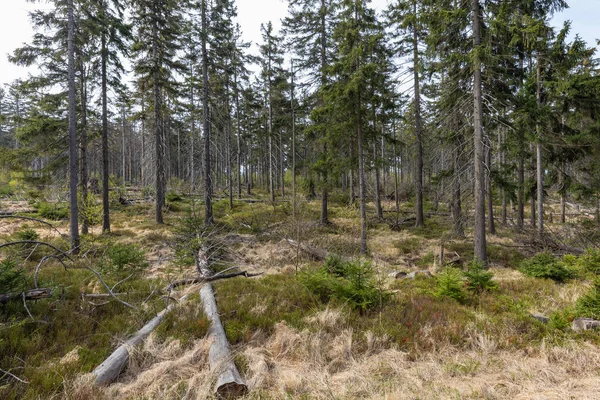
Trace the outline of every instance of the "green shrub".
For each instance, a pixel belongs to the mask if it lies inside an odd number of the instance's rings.
[[[465,283],[460,271],[454,268],[446,267],[444,271],[436,276],[436,282],[437,290],[435,294],[438,297],[449,297],[463,303],[467,298],[467,294],[464,289],[464,283]]]
[[[5,259],[0,262],[0,293],[8,293],[22,290],[26,285],[26,278],[23,270],[19,268],[16,262],[9,259]]]
[[[126,269],[129,271],[139,271],[147,267],[148,263],[146,262],[144,253],[138,246],[129,244],[119,244],[121,243],[110,246],[107,252],[108,261],[108,265],[105,265],[105,269],[116,271],[122,271]]]
[[[578,269],[598,275],[600,275],[600,250],[590,248],[582,255],[577,258],[575,265]]]
[[[330,256],[326,261],[322,267],[315,271],[307,272],[303,273],[300,277],[301,282],[306,286],[308,290],[319,297],[324,303],[334,299],[340,300],[348,303],[354,308],[363,312],[380,304],[389,297],[389,293],[381,289],[375,279],[372,266],[369,262],[344,261],[338,256]]]
[[[479,295],[485,291],[492,291],[498,289],[498,284],[492,280],[493,276],[493,273],[487,270],[482,262],[478,260],[474,260],[467,265],[467,270],[463,273],[467,280],[466,283],[466,289],[474,294]]]
[[[102,224],[103,212],[103,208],[101,203],[96,201],[95,196],[89,192],[86,199],[80,192],[78,195],[78,209],[80,222],[86,219],[89,226],[94,226]]]
[[[36,231],[31,228],[30,228],[25,225],[22,229],[19,230],[14,233],[15,238],[20,241],[35,241],[39,239],[39,235]]]
[[[176,193],[176,192],[171,190],[167,192],[165,197],[167,202],[178,202],[183,200],[181,196]]]
[[[54,220],[63,220],[69,218],[69,211],[68,207],[57,204],[53,204],[43,201],[36,204],[37,205],[38,214],[43,217],[47,219]]]
[[[579,316],[584,317],[599,319],[600,317],[600,279],[597,279],[594,284],[593,288],[589,292],[578,299],[576,305],[576,312]]]
[[[540,278],[551,279],[557,282],[564,282],[574,277],[573,272],[565,267],[566,266],[562,263],[551,254],[547,253],[539,253],[529,259],[522,261],[520,264],[519,270],[524,274],[531,277]]]

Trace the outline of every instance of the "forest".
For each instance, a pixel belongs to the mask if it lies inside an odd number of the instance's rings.
[[[588,43],[567,23],[554,27],[552,17],[570,7],[566,0],[390,0],[382,10],[367,0],[281,0],[288,7],[280,26],[266,19],[260,26],[261,42],[252,44],[241,29],[236,0],[27,0],[40,6],[28,14],[34,36],[7,55],[9,62],[29,71],[27,77],[0,85],[0,399],[186,399],[229,398],[260,399],[596,399],[600,390],[600,67],[595,43]]]

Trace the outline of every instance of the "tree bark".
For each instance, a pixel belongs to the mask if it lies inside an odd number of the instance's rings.
[[[209,95],[207,40],[208,31],[206,15],[206,0],[202,0],[201,4],[202,22],[202,55],[203,77],[203,114],[204,145],[204,172],[205,194],[205,225],[210,226],[214,224],[214,220],[212,206],[212,189],[211,166],[210,134]]]
[[[542,133],[539,121],[536,127],[537,132],[536,149],[537,184],[537,194],[538,222],[537,227],[539,235],[543,235],[544,231],[544,177],[542,153]],[[541,107],[541,67],[539,53],[538,56],[536,74],[536,99],[538,107]]]
[[[413,29],[413,62],[414,78],[415,132],[417,151],[415,182],[416,200],[415,207],[416,221],[415,226],[420,227],[424,226],[423,204],[423,157],[422,134],[421,107],[420,91],[419,72],[418,30],[417,15],[417,1],[413,0],[414,19],[415,21]]]
[[[78,213],[77,194],[78,176],[77,165],[77,141],[76,126],[75,103],[75,74],[74,51],[74,31],[73,0],[68,0],[68,98],[69,106],[68,119],[69,141],[69,167],[70,199],[70,240],[73,253],[78,253],[80,242],[78,224]]]
[[[481,38],[480,5],[479,0],[472,0],[473,30],[473,42],[475,55],[474,78],[474,161],[475,187],[474,246],[474,257],[483,262],[487,262],[486,247],[485,214],[485,180],[484,159],[483,130],[482,87],[481,65],[478,54],[481,43]]]
[[[178,303],[172,303],[159,313],[134,335],[116,349],[107,359],[94,369],[92,373],[95,377],[95,383],[98,385],[107,385],[115,381],[126,368],[129,358],[129,349],[139,346],[162,321],[167,314],[178,304],[182,302],[186,299],[187,295],[180,299]]]
[[[246,394],[248,389],[234,363],[229,343],[220,319],[211,283],[206,283],[200,290],[200,296],[205,314],[211,323],[208,334],[208,338],[211,343],[209,350],[209,365],[212,372],[218,372],[217,378],[214,388],[214,393],[220,397],[232,398],[242,396]]]

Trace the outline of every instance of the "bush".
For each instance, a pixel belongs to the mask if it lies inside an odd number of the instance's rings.
[[[596,249],[588,249],[584,254],[576,258],[575,264],[574,266],[579,269],[586,272],[592,273],[596,275],[600,275],[600,250]],[[566,259],[569,258],[565,256]]]
[[[380,289],[374,277],[372,265],[368,262],[356,262],[342,261],[339,256],[330,256],[326,261],[322,267],[315,271],[303,273],[300,278],[307,289],[320,298],[322,302],[327,302],[333,299],[341,300],[348,303],[354,308],[363,312],[380,304],[389,297],[390,294]]]
[[[147,267],[148,263],[146,262],[144,253],[138,246],[127,244],[115,244],[110,246],[107,253],[109,264],[105,265],[105,269],[116,271],[122,271],[126,269],[129,271],[139,271]]]
[[[166,202],[179,202],[183,200],[181,196],[176,193],[176,192],[171,190],[166,193]]]
[[[459,270],[447,266],[444,271],[436,276],[436,282],[437,290],[435,294],[438,297],[449,297],[463,303],[467,298],[467,294],[464,289],[464,280]]]
[[[474,294],[479,295],[485,291],[492,291],[498,289],[498,284],[492,280],[493,276],[493,273],[487,270],[482,262],[478,260],[474,260],[467,265],[467,270],[463,273],[467,280],[466,283],[466,289]]]
[[[564,282],[574,277],[573,272],[565,267],[565,265],[555,258],[552,254],[546,253],[539,253],[531,258],[523,261],[520,264],[519,270],[524,274],[531,277],[540,278],[551,279],[557,282]]]
[[[23,228],[18,231],[17,230],[14,234],[15,238],[20,241],[35,241],[39,239],[39,235],[36,231],[31,228],[30,228],[25,225]]]
[[[0,262],[0,293],[7,293],[24,290],[26,283],[26,278],[24,273],[22,269],[18,267],[16,262],[9,259],[5,259]]]
[[[594,286],[589,292],[578,299],[576,305],[576,312],[579,316],[584,317],[599,319],[600,317],[600,279],[596,279]]]
[[[69,219],[69,211],[68,207],[57,204],[52,204],[44,201],[37,203],[36,207],[39,215],[47,219],[59,221],[60,220]]]
[[[94,226],[102,224],[103,212],[102,204],[96,201],[95,196],[89,192],[86,199],[80,192],[78,195],[78,209],[80,222],[87,219],[88,226]]]

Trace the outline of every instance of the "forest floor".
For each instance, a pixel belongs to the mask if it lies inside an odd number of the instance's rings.
[[[236,278],[213,283],[221,317],[235,354],[235,361],[249,387],[248,399],[261,398],[345,399],[360,398],[387,399],[595,399],[600,391],[600,332],[571,330],[578,299],[591,290],[595,276],[582,272],[564,283],[526,276],[517,269],[521,262],[542,251],[566,252],[536,242],[533,234],[517,234],[513,227],[498,225],[498,235],[489,236],[488,254],[497,289],[457,300],[439,295],[440,276],[446,271],[439,261],[440,250],[461,269],[473,259],[472,238],[453,238],[451,221],[442,204],[438,213],[428,209],[425,228],[414,228],[410,222],[393,225],[411,213],[412,204],[403,204],[399,217],[393,211],[393,203],[385,204],[387,218],[379,222],[370,207],[367,259],[359,257],[358,208],[334,201],[330,208],[331,225],[317,225],[320,202],[300,201],[294,218],[290,202],[235,202],[231,211],[226,200],[217,200],[213,206],[218,227],[209,239],[218,249],[215,268],[235,267],[264,275],[253,278]],[[88,269],[67,269],[50,259],[39,272],[40,287],[52,287],[55,296],[29,304],[27,311],[19,301],[0,306],[0,367],[29,383],[25,384],[5,376],[0,379],[0,398],[140,399],[210,399],[215,376],[208,369],[207,325],[197,294],[177,306],[155,333],[132,356],[127,369],[118,382],[104,389],[92,386],[88,373],[126,338],[166,305],[158,293],[165,284],[195,274],[193,263],[182,254],[181,239],[204,209],[192,199],[182,195],[169,201],[165,225],[153,224],[153,204],[142,200],[126,207],[115,203],[111,209],[112,233],[102,236],[98,226],[91,227],[76,262],[97,268],[111,287],[125,278],[117,287],[137,309],[131,310],[115,301],[95,302],[84,299],[82,293],[103,293],[103,287]],[[324,263],[289,243],[288,238],[346,259],[369,260],[375,285],[381,299],[364,310],[338,298],[325,299],[307,285],[306,276],[322,267]],[[32,237],[68,249],[67,220],[52,222],[59,233],[33,221],[0,220],[0,243]],[[31,286],[33,271],[46,253],[42,248],[14,247],[0,254],[0,260],[17,260]],[[581,235],[581,226],[586,226],[592,241],[598,227],[584,215],[585,222],[574,217],[565,225],[550,222],[547,227],[567,238]],[[1,200],[2,211],[32,211],[26,202]],[[396,279],[396,274],[427,270],[434,276],[419,275],[414,279]],[[181,292],[198,293],[199,285],[182,288]],[[549,323],[537,321],[532,314],[549,316]],[[50,212],[46,211],[27,215],[42,218]],[[63,205],[53,204],[55,212]]]

